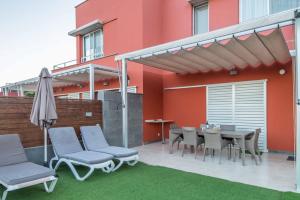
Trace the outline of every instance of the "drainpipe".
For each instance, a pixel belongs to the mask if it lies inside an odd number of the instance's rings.
[[[295,13],[295,48],[296,52],[295,61],[295,66],[296,78],[295,83],[296,87],[296,188],[297,192],[300,192],[300,79],[300,30],[300,10],[296,10]]]
[[[128,102],[127,89],[128,85],[127,78],[127,61],[126,59],[122,59],[122,86],[121,90],[122,102],[122,127],[123,139],[123,143],[124,147],[128,148]]]
[[[90,81],[89,79],[90,83],[90,99],[93,100],[94,100],[95,93],[94,89],[95,85],[94,70],[94,67],[91,63],[90,65],[89,77]]]

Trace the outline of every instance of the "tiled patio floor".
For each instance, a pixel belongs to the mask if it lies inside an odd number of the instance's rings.
[[[218,155],[212,159],[209,155],[204,163],[203,159],[203,151],[199,152],[196,161],[194,158],[194,154],[191,154],[190,151],[186,151],[184,157],[181,157],[182,145],[178,152],[174,147],[174,153],[169,155],[168,143],[163,145],[159,142],[136,147],[140,153],[140,160],[145,163],[152,165],[157,165],[200,174],[243,183],[283,191],[295,191],[295,173],[294,162],[286,160],[287,156],[286,154],[272,153],[264,153],[262,157],[263,161],[260,165],[256,166],[254,159],[253,161],[249,155],[246,156],[246,166],[242,166],[241,160],[239,159],[235,162],[232,160],[228,160],[224,151],[222,163],[221,166],[218,162]]]

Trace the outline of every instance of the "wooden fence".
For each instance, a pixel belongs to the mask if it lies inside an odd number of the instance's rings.
[[[30,116],[33,100],[33,98],[19,97],[0,97],[0,134],[6,134],[17,133],[21,135],[22,142],[25,147],[30,147],[41,146],[43,143],[43,134],[41,129],[37,127],[30,123]],[[79,133],[79,127],[85,125],[93,125],[98,124],[102,125],[102,105],[101,101],[81,100],[74,100],[56,99],[56,103],[58,116],[57,124],[56,122],[55,127],[62,127],[71,126],[75,128],[77,133]],[[92,116],[88,116],[91,112]]]

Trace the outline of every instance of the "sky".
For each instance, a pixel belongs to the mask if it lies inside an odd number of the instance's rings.
[[[75,6],[84,0],[0,0],[0,86],[5,84],[19,81],[38,76],[40,70],[44,67],[51,69],[56,64],[75,59],[76,53],[76,41],[74,37],[68,36],[67,33],[75,28]]]

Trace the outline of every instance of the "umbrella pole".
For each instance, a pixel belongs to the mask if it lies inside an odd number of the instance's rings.
[[[47,129],[44,125],[44,164],[46,167],[48,163],[48,159],[47,146]]]

